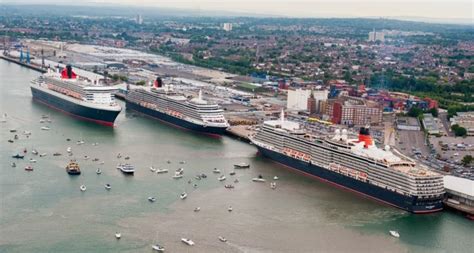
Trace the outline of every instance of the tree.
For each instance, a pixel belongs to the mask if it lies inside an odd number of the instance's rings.
[[[464,166],[467,166],[472,163],[474,159],[472,155],[465,155],[462,160],[463,161],[461,161]]]
[[[467,135],[467,131],[466,129],[462,127],[457,124],[455,124],[451,126],[452,131],[454,132],[455,136],[465,136]]]
[[[413,117],[417,117],[423,113],[423,110],[419,108],[415,107],[413,107],[409,110],[408,115],[408,116]]]
[[[436,108],[432,108],[427,111],[427,112],[432,114],[434,118],[435,117],[438,117],[438,109]]]
[[[139,81],[135,84],[138,85],[143,86],[147,83],[143,80]]]

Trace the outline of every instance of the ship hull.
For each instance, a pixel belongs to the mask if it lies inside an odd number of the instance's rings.
[[[369,183],[360,181],[323,168],[313,164],[299,160],[259,146],[257,146],[260,154],[282,164],[292,168],[307,175],[313,176],[320,180],[330,184],[358,194],[371,199],[414,213],[428,213],[440,211],[443,209],[442,198],[422,201],[414,197],[412,197],[396,193],[386,189],[373,185]]]
[[[120,110],[106,110],[89,107],[72,102],[57,96],[51,94],[41,90],[35,87],[31,86],[32,95],[34,100],[38,102],[42,103],[54,109],[62,112],[71,116],[78,118],[82,120],[88,121],[108,126],[113,126],[116,118],[120,112]]]
[[[178,127],[197,132],[210,135],[215,135],[219,136],[224,134],[226,130],[226,127],[217,127],[205,126],[197,124],[181,119],[174,117],[164,113],[147,108],[134,103],[127,100],[126,103],[126,108],[132,110],[136,111],[149,116]]]

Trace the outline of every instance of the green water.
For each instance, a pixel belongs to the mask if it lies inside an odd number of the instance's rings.
[[[361,198],[302,176],[257,155],[253,146],[225,137],[218,139],[199,135],[168,126],[125,110],[118,117],[115,128],[104,127],[71,118],[32,101],[28,84],[38,73],[11,63],[0,61],[0,114],[8,113],[7,123],[0,123],[0,252],[151,252],[150,244],[157,242],[163,244],[169,252],[470,252],[474,246],[474,224],[461,216],[447,212],[425,215],[414,215]],[[118,153],[130,157],[137,170],[135,176],[124,176],[116,168]],[[71,157],[77,159],[83,172],[81,176],[73,177],[67,175],[64,168]],[[271,190],[268,184],[252,183],[251,178],[259,174],[269,178],[278,175],[277,190]],[[25,147],[28,151],[24,161],[17,161],[17,168],[10,167],[12,153],[21,152]],[[237,175],[229,176],[234,163],[249,162],[252,169],[236,171]],[[149,172],[150,165],[169,169],[171,173],[159,175]],[[212,172],[213,167],[221,169],[228,179],[220,183]],[[173,170],[185,167],[185,178],[177,180],[171,178]],[[189,237],[197,243],[192,247],[186,246],[179,241],[181,237]],[[27,172],[23,170],[32,156],[38,161],[33,164],[34,171]],[[17,129],[20,139],[11,144],[6,141],[14,136],[9,129]],[[240,179],[234,190],[224,189],[223,185],[232,182],[235,178]],[[38,122],[43,114],[49,115],[53,122],[45,124]],[[398,239],[388,236],[388,230],[398,230],[402,236]],[[49,155],[41,157],[30,154],[32,148]],[[193,180],[197,173],[207,173],[208,179]],[[220,235],[226,236],[230,241],[224,244],[216,239]],[[177,196],[185,190],[189,197],[183,201]],[[115,231],[120,231],[123,237],[120,241],[114,238]],[[70,157],[66,155],[66,147],[71,147],[74,155]],[[155,196],[157,200],[154,204],[147,201],[147,196]],[[33,132],[29,139],[21,133],[25,130]],[[79,187],[82,183],[87,186],[87,192],[80,192]],[[105,182],[113,186],[110,192],[104,189]],[[51,131],[39,130],[44,125],[51,126]],[[106,164],[94,163],[91,158],[98,158]],[[202,211],[198,213],[191,211],[198,205]],[[96,168],[101,168],[103,174],[95,175]],[[231,213],[226,210],[230,204],[235,210]],[[75,145],[82,138],[86,143],[82,145]],[[55,152],[61,152],[63,156],[51,156]],[[89,160],[83,159],[85,155],[91,156]]]

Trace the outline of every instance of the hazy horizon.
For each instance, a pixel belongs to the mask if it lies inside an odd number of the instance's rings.
[[[221,1],[213,0],[199,0],[195,1],[189,0],[142,0],[138,1],[128,0],[92,0],[76,1],[72,2],[63,0],[41,0],[37,1],[31,0],[4,0],[3,4],[41,4],[76,5],[94,5],[109,6],[114,5],[140,7],[151,7],[180,9],[206,13],[207,12],[220,12],[245,14],[256,16],[261,15],[306,18],[311,17],[316,18],[320,17],[351,18],[375,17],[394,18],[410,20],[424,19],[424,21],[434,20],[442,20],[452,22],[461,21],[459,22],[473,24],[473,4],[471,1],[461,0],[447,1],[439,0],[432,1],[424,0],[417,0],[413,1],[405,0],[391,0],[387,1],[381,0],[364,0],[360,1],[356,0],[298,0],[294,1],[286,0],[225,0]]]

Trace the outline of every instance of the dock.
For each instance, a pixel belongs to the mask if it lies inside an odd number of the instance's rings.
[[[237,125],[229,127],[226,131],[227,135],[232,137],[238,139],[242,140],[246,142],[250,142],[250,136],[251,136],[255,133],[253,132],[255,131],[251,130],[251,126],[247,125]]]
[[[27,62],[20,62],[18,59],[10,57],[4,55],[0,55],[0,58],[10,62],[15,63],[22,66],[42,73],[46,73],[47,71],[40,66],[35,65],[26,63]]]

